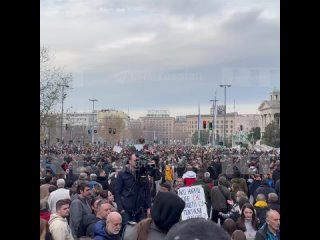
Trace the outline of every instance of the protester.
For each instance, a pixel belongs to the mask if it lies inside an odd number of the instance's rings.
[[[182,212],[185,206],[185,202],[179,197],[175,193],[169,192],[159,192],[156,197],[153,205],[151,211],[151,218],[147,218],[141,221],[137,224],[131,225],[127,225],[124,234],[124,240],[159,240],[164,238],[169,230],[173,225],[179,221]]]

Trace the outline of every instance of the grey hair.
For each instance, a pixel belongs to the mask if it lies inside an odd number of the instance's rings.
[[[257,195],[256,200],[257,201],[265,201],[266,199],[264,194],[261,193]]]
[[[97,179],[97,175],[93,173],[91,174],[90,175],[90,180],[92,181],[96,181]]]
[[[269,193],[268,196],[268,201],[271,202],[277,202],[278,200],[278,195],[275,193]]]

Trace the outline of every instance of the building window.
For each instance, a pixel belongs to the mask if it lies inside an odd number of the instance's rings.
[[[226,133],[228,133],[228,130],[226,130]]]
[[[233,122],[233,120],[230,120],[231,125]]]
[[[230,124],[230,128],[233,128],[232,124],[231,126]]]
[[[234,131],[230,130],[230,134],[231,133]]]

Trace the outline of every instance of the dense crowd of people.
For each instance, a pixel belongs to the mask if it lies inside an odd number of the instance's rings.
[[[172,239],[228,239],[267,240],[280,239],[280,154],[279,150],[261,151],[256,150],[175,145],[150,145],[144,144],[141,150],[135,146],[121,146],[121,151],[101,145],[83,146],[74,144],[64,145],[49,146],[40,145],[40,240],[51,239],[57,240],[68,239],[123,240]],[[178,195],[179,189],[199,185],[203,188],[208,218],[193,218],[182,221],[181,216],[186,204]]]

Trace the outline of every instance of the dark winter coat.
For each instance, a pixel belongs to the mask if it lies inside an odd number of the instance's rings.
[[[101,184],[103,188],[103,190],[108,190],[109,186],[108,180],[107,178],[102,176],[98,176],[97,178],[97,182]]]
[[[255,240],[275,240],[276,238],[275,239],[273,235],[269,230],[267,224],[264,224],[256,233]],[[280,240],[280,232],[277,232],[277,240]]]
[[[117,183],[115,189],[115,200],[117,204],[119,213],[124,209],[127,212],[138,212],[142,209],[146,209],[151,207],[151,201],[150,188],[147,179],[137,179],[129,169],[127,168],[119,172],[117,178]],[[146,182],[143,181],[146,180]]]

